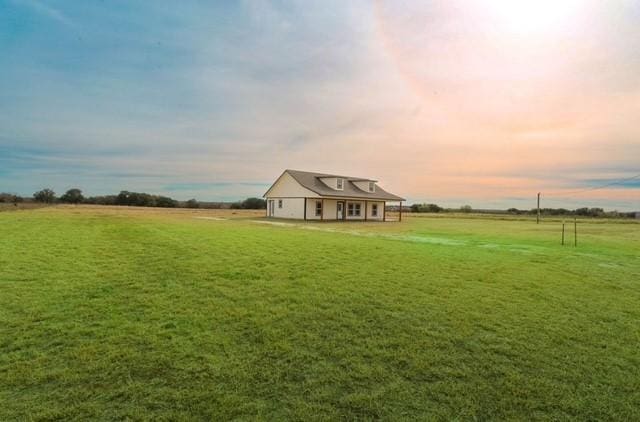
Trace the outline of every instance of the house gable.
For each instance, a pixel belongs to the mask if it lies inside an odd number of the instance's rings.
[[[266,197],[279,197],[283,198],[290,197],[319,197],[320,195],[304,187],[286,171],[276,180],[276,181],[263,196]]]

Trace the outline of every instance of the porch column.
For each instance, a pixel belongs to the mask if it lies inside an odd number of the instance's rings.
[[[304,201],[304,219],[306,222],[307,218],[307,199],[305,196]]]
[[[321,220],[324,220],[324,198],[322,198],[321,201]]]
[[[365,213],[364,217],[365,216],[364,220],[367,221],[368,207],[368,202],[369,201],[365,200]]]
[[[383,204],[383,222],[386,222],[386,201],[384,201]]]
[[[403,221],[402,220],[402,201],[400,201],[399,210],[399,222]]]

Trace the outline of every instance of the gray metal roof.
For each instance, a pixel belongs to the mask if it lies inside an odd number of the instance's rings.
[[[362,190],[352,183],[355,181],[374,181],[376,180],[365,178],[301,171],[288,169],[284,171],[289,174],[302,186],[322,196],[338,197],[396,201],[404,201],[405,199],[386,191],[376,184],[375,191],[373,193]],[[344,179],[344,191],[336,190],[329,187],[319,179],[324,178],[331,178],[335,177]]]

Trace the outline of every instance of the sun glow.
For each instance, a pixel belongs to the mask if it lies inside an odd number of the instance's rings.
[[[480,2],[497,25],[505,28],[512,32],[524,34],[531,33],[556,32],[570,26],[577,20],[586,2],[582,0],[488,0]]]

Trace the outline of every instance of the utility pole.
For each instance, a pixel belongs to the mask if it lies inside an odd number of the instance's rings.
[[[537,216],[536,223],[539,224],[540,218],[540,191],[537,195]]]
[[[574,247],[577,247],[577,217],[574,217]]]

